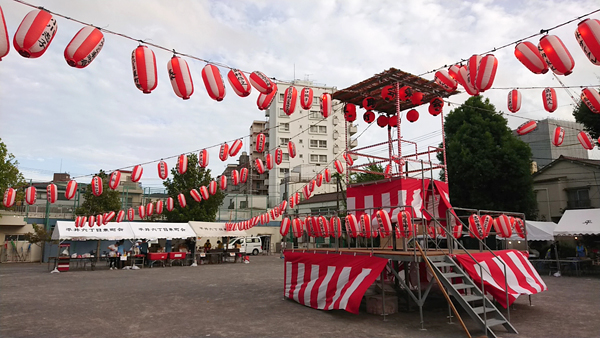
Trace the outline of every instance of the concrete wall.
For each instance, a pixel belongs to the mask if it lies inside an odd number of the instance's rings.
[[[34,232],[32,224],[27,224],[22,216],[18,216],[8,215],[3,213],[0,219],[0,262],[15,262],[20,261],[33,262],[40,261],[42,256],[42,249],[40,246],[33,244],[30,246],[28,241],[14,241],[16,248],[16,251],[11,242],[6,240],[8,235],[23,235],[29,232]]]

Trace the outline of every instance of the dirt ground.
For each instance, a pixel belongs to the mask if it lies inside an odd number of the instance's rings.
[[[447,323],[447,304],[435,299],[425,309],[425,330],[420,330],[418,311],[402,312],[388,316],[385,322],[383,317],[362,312],[356,315],[341,311],[325,311],[315,310],[283,298],[283,261],[277,256],[252,256],[250,264],[219,264],[194,267],[172,267],[135,270],[109,270],[103,263],[94,271],[76,270],[58,274],[49,274],[46,264],[0,264],[0,337],[345,337],[465,337],[460,325]],[[527,297],[519,297],[511,311],[512,323],[520,333],[516,335],[507,333],[499,326],[495,331],[500,337],[600,337],[600,279],[596,277],[543,277],[550,290],[533,296],[533,306],[529,306]],[[483,333],[475,329],[470,319],[465,316],[465,321],[472,329],[473,336],[479,336]]]

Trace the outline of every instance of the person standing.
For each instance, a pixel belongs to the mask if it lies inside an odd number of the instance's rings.
[[[210,251],[211,249],[211,244],[209,239],[208,238],[204,245],[204,252],[206,253]]]
[[[587,257],[587,250],[584,245],[580,242],[578,242],[576,248],[576,256],[580,259]]]
[[[285,238],[282,238],[280,247],[281,245],[280,252],[281,252],[280,257],[282,259],[284,259],[284,253],[286,245]]]
[[[118,242],[116,242],[108,246],[109,252],[109,262],[110,270],[116,269],[116,265],[118,252]]]

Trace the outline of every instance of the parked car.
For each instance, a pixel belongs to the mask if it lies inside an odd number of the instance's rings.
[[[227,249],[234,249],[238,248],[242,254],[243,253],[257,255],[262,252],[262,241],[260,237],[237,237],[230,240],[227,246]]]

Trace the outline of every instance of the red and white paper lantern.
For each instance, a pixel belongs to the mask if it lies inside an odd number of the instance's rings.
[[[342,162],[338,160],[335,160],[334,165],[336,169],[336,171],[340,174],[342,174],[344,172],[344,168]]]
[[[144,219],[146,215],[146,208],[142,205],[141,204],[138,208],[138,216],[142,219]]]
[[[54,184],[52,183],[48,185],[46,189],[47,194],[47,198],[48,202],[52,204],[56,202],[58,198],[58,193],[57,186]]]
[[[239,174],[238,170],[234,169],[233,171],[232,169],[231,177],[232,183],[235,187],[236,186],[238,185],[240,181]]]
[[[91,182],[91,184],[92,192],[94,196],[98,196],[102,195],[103,191],[103,185],[101,177],[98,176],[94,176]]]
[[[183,154],[182,154],[178,157],[177,166],[177,170],[180,175],[182,175],[187,171],[188,163],[188,159],[187,155]]]
[[[581,145],[587,150],[592,150],[594,147],[594,143],[593,145],[592,139],[588,133],[584,131],[582,131],[578,133],[577,138]]]
[[[66,188],[65,193],[65,197],[67,200],[71,200],[75,195],[77,191],[77,187],[78,185],[76,181],[74,180],[70,180],[67,185]]]
[[[273,169],[274,163],[273,157],[269,152],[267,155],[266,153],[265,159],[266,169],[269,170]]]
[[[247,97],[251,92],[251,86],[246,76],[240,70],[236,69],[231,69],[227,75],[228,81],[230,85],[236,94],[241,97]]]
[[[310,198],[311,194],[310,186],[307,184],[303,186],[303,190],[302,190],[305,201],[306,200]]]
[[[381,234],[382,237],[387,237],[391,234],[392,230],[392,225],[390,217],[388,213],[384,210],[378,210],[375,215],[379,226],[379,230]]]
[[[304,87],[301,91],[300,99],[300,103],[301,107],[305,110],[310,110],[313,104],[313,92],[312,88]]]
[[[38,10],[37,9],[29,12],[22,21],[14,35],[13,44],[18,53],[25,58],[37,58],[43,55],[52,41],[57,31],[57,22],[50,13],[44,10]]]
[[[466,66],[461,66],[463,67],[460,67],[457,74],[457,78],[456,78],[459,84],[461,84],[467,93],[472,96],[478,95],[479,93],[478,89],[470,82],[469,74],[468,70]]]
[[[167,163],[161,160],[157,165],[158,173],[159,178],[163,179],[163,180],[167,178],[168,174],[168,168]]]
[[[360,216],[359,221],[359,225],[361,229],[362,233],[364,237],[369,238],[374,237],[373,234],[372,224],[370,215],[366,214],[368,213],[364,213]]]
[[[209,183],[209,191],[210,195],[215,195],[217,191],[217,182],[213,180]]]
[[[277,86],[274,82],[273,85],[273,90],[268,94],[261,93],[258,97],[257,100],[257,106],[259,110],[268,110],[271,105],[277,93]]]
[[[141,165],[137,165],[132,169],[131,180],[132,182],[136,182],[140,181],[141,178],[143,173],[143,168]]]
[[[289,218],[285,217],[287,218],[283,218],[280,225],[280,234],[284,237],[287,235],[290,229],[291,222]]]
[[[167,199],[166,206],[167,211],[171,212],[174,208],[174,199],[172,197],[168,197]]]
[[[525,226],[524,221],[520,218],[515,218],[514,223],[514,229],[517,234],[520,238],[525,238]]]
[[[577,28],[575,32],[575,37],[583,52],[593,65],[600,65],[600,20],[594,19],[586,19],[579,23]]]
[[[522,124],[516,130],[518,135],[524,135],[529,133],[533,131],[537,128],[537,122],[532,120],[533,121],[529,121]]]
[[[355,121],[357,116],[356,109],[356,105],[355,105],[351,103],[347,103],[344,107],[344,117],[347,122],[353,122]]]
[[[248,178],[248,169],[246,168],[242,168],[240,171],[240,182],[245,184]]]
[[[103,223],[106,224],[112,221],[113,218],[115,218],[116,214],[114,211],[111,211],[107,213],[103,220]]]
[[[324,178],[327,183],[330,183],[331,179],[331,173],[329,169],[327,168],[325,168],[323,174]]]
[[[358,222],[354,214],[348,214],[345,219],[346,229],[347,234],[352,238],[356,238],[359,234],[360,230]]]
[[[154,211],[154,204],[151,202],[146,205],[146,215],[149,217],[153,215]]]
[[[354,162],[353,158],[352,157],[350,153],[344,152],[342,155],[346,162],[348,166],[352,166]]]
[[[522,97],[520,92],[516,89],[514,89],[509,92],[507,100],[508,110],[514,113],[515,113],[520,110]]]
[[[292,231],[295,238],[297,238],[302,237],[303,233],[303,226],[302,222],[299,218],[295,218],[292,222]]]
[[[185,196],[183,193],[181,193],[177,196],[179,204],[182,208],[185,208],[187,204]],[[167,207],[169,207],[169,203],[168,202]],[[171,211],[170,209],[169,211]]]
[[[399,211],[396,217],[397,219],[396,238],[411,238],[416,231],[416,226],[412,222],[412,218],[410,212],[405,210],[401,210],[403,211]]]
[[[554,131],[553,135],[552,142],[553,145],[558,147],[559,146],[563,144],[565,133],[565,129],[559,126],[557,126]]]
[[[503,214],[498,217],[494,219],[494,228],[497,236],[503,238],[509,238],[512,234],[512,229],[510,220],[508,216]]]
[[[540,40],[538,46],[540,53],[546,62],[550,70],[551,70],[558,75],[567,75],[571,74],[574,67],[574,61],[572,56],[559,37],[555,35],[545,35]]]
[[[93,61],[100,52],[104,44],[104,36],[100,30],[91,26],[86,26],[81,29],[72,39],[65,49],[64,56],[66,61],[69,66],[77,68],[85,68]]]
[[[430,104],[428,108],[429,113],[433,116],[436,116],[443,112],[444,103],[443,99],[440,97],[434,97],[434,98],[430,100]],[[393,115],[390,119],[390,126],[396,127],[397,125],[397,115]]]
[[[466,68],[468,77],[467,78],[473,87],[477,88],[476,83],[480,63],[482,59],[483,58],[479,55],[472,55],[468,60]]]
[[[100,214],[98,215],[96,215],[95,219],[96,221],[96,225],[99,226],[103,225],[104,223],[104,215]]]
[[[327,118],[333,113],[332,108],[332,98],[330,93],[323,93],[321,96],[320,108],[322,116],[325,118]]]
[[[276,84],[267,77],[266,75],[259,71],[253,71],[250,76],[250,82],[253,87],[263,94],[269,94],[276,90]]]
[[[275,157],[274,155],[275,163],[275,164],[280,165],[282,163],[283,159],[283,150],[281,148],[277,148],[275,151]]]
[[[160,200],[156,202],[156,214],[162,214],[164,206],[164,202],[161,200]]]
[[[323,180],[323,175],[322,173],[318,173],[316,177],[316,181],[315,179],[316,185],[317,187],[321,187]]]
[[[121,175],[120,171],[116,170],[110,175],[108,184],[109,188],[113,190],[117,190],[120,182],[121,176]]]
[[[209,154],[207,150],[206,149],[202,149],[199,153],[198,157],[199,165],[204,168],[208,166],[209,162]]]
[[[194,88],[192,79],[187,62],[183,59],[174,55],[169,61],[167,66],[168,70],[169,78],[173,89],[176,95],[181,98],[185,100],[189,99],[194,92]]]
[[[3,203],[4,207],[9,208],[13,206],[15,202],[16,195],[16,191],[12,188],[7,188],[4,194],[3,199]]]
[[[295,145],[293,141],[289,141],[288,144],[288,151],[290,158],[295,158],[296,156],[296,149]]]
[[[313,193],[316,185],[316,182],[313,178],[308,184],[309,188],[312,194],[312,191]]]
[[[221,161],[225,161],[228,159],[229,153],[229,147],[227,143],[223,143],[220,148],[219,153],[219,157]]]
[[[0,6],[0,60],[1,62],[2,58],[8,54],[10,50],[10,46],[9,37],[2,9]]]
[[[88,226],[90,227],[90,228],[94,226],[96,219],[97,218],[93,215],[91,215],[87,217]]]
[[[133,208],[129,208],[127,212],[127,217],[128,221],[133,221],[135,217],[135,212]]]
[[[392,166],[389,164],[388,163],[384,169],[384,177],[386,178],[390,178],[392,173]]]
[[[260,153],[264,152],[266,139],[265,135],[262,133],[260,133],[256,135],[256,139],[255,150]]]
[[[156,88],[158,83],[157,74],[157,68],[155,55],[151,49],[143,45],[139,45],[132,53],[132,69],[135,86],[145,94],[149,94]]]
[[[265,167],[261,159],[260,158],[256,158],[255,161],[255,165],[256,169],[259,174],[263,174],[265,171]]]
[[[238,139],[233,142],[229,149],[229,156],[233,157],[237,155],[241,149],[243,145],[243,143],[241,139]]]
[[[557,99],[556,92],[553,88],[545,88],[542,93],[542,97],[545,110],[551,113],[555,111],[558,107],[557,103]]]
[[[221,175],[219,182],[219,186],[220,190],[224,190],[223,191],[227,189],[227,176],[223,175]]]
[[[585,104],[593,113],[600,114],[600,93],[595,89],[584,88],[582,91],[581,95],[581,99]]]
[[[474,84],[477,89],[481,92],[488,90],[492,85],[495,78],[498,62],[494,55],[489,54],[482,57],[478,67],[477,76]]]
[[[335,216],[334,216],[329,220],[329,224],[330,230],[329,228],[330,235],[339,238],[341,237],[342,233],[341,221],[339,217]]]
[[[283,104],[283,110],[288,116],[293,114],[295,110],[297,98],[297,91],[295,87],[291,86],[285,90]]]
[[[474,237],[479,239],[483,239],[487,237],[493,225],[493,218],[489,215],[485,215],[481,217],[473,213],[468,220],[471,231],[469,232],[469,236]]]
[[[122,222],[124,219],[126,214],[124,210],[120,210],[117,214],[115,222],[116,221],[118,223]]]
[[[449,74],[447,70],[440,70],[435,73],[435,75],[434,82],[440,86],[447,92],[452,92],[456,90],[458,84],[456,80]]]
[[[201,186],[199,189],[200,194],[204,200],[208,200],[210,196],[208,188],[205,186]],[[215,181],[210,181],[213,182]]]
[[[517,59],[528,69],[535,74],[545,74],[548,70],[548,66],[541,55],[537,46],[530,42],[526,41],[517,44],[515,47],[514,53]]]
[[[202,78],[207,91],[210,98],[219,102],[222,101],[226,94],[224,83],[220,72],[217,66],[209,64],[203,68],[202,73]]]

